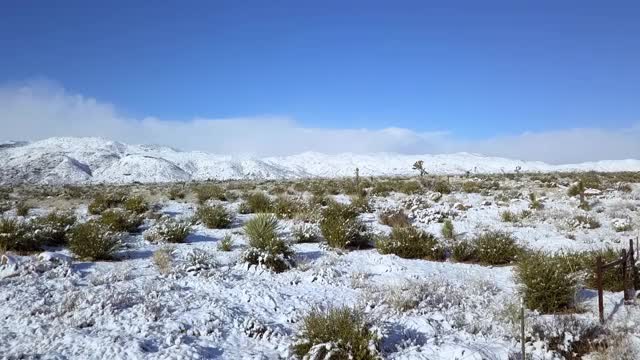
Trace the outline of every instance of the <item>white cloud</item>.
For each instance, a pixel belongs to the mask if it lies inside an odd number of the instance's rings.
[[[574,129],[524,134],[469,141],[445,132],[419,132],[402,128],[370,129],[334,129],[301,127],[292,119],[284,117],[262,117],[219,119],[195,119],[187,121],[177,121],[153,118],[133,119],[122,116],[113,105],[99,102],[94,99],[75,94],[70,94],[54,84],[40,81],[0,88],[0,140],[36,140],[53,136],[99,136],[129,143],[150,143],[167,145],[186,150],[199,150],[218,153],[245,153],[263,156],[292,154],[307,151],[332,153],[347,152],[393,152],[417,154],[465,151],[529,160],[539,160],[555,163],[576,162],[609,159],[640,158],[640,126],[616,130],[590,129]]]

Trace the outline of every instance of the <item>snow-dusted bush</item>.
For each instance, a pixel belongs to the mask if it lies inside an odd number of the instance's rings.
[[[599,221],[594,217],[587,215],[576,215],[572,221],[572,225],[576,228],[591,229],[595,229],[600,227],[601,225]]]
[[[232,217],[230,213],[221,205],[216,205],[212,206],[208,205],[200,205],[195,214],[196,218],[203,224],[208,228],[215,229],[220,229],[228,227],[232,221]]]
[[[551,317],[541,318],[532,324],[532,337],[534,341],[544,344],[547,350],[551,351],[558,356],[555,358],[572,359],[581,359],[586,355],[606,344],[604,336],[606,331],[593,319],[587,319],[570,315],[559,315]]]
[[[191,231],[191,225],[185,221],[176,220],[172,218],[164,218],[159,220],[156,224],[144,233],[144,239],[154,243],[162,242],[171,243],[184,243]]]
[[[577,289],[577,279],[576,274],[570,271],[568,264],[563,256],[559,256],[547,255],[541,252],[532,252],[521,258],[516,267],[516,280],[520,284],[526,305],[529,309],[538,310],[544,313],[552,313],[571,309],[574,305],[574,301]]]
[[[234,243],[234,241],[231,235],[232,234],[226,234],[218,243],[216,248],[220,251],[228,252],[232,250]]]
[[[196,248],[190,252],[187,256],[186,261],[184,265],[184,271],[192,273],[207,272],[212,270],[218,266],[217,262],[212,254],[204,250]]]
[[[454,242],[451,247],[451,255],[452,259],[458,262],[477,262],[478,258],[477,247],[472,242],[465,240],[460,240]]]
[[[378,220],[381,224],[393,227],[406,227],[411,226],[411,221],[409,218],[402,210],[398,209],[393,210],[389,209],[380,213],[378,217]]]
[[[250,247],[243,255],[244,260],[252,265],[262,265],[276,272],[281,272],[291,268],[294,264],[293,258],[294,252],[286,242],[278,236],[278,220],[274,215],[268,214],[259,214],[247,222],[244,227],[245,234],[248,238]]]
[[[286,196],[278,196],[273,204],[273,211],[278,218],[285,219],[293,219],[296,215],[302,211],[304,204],[296,199]]]
[[[168,193],[168,197],[170,200],[174,200],[183,199],[187,196],[183,188],[177,187],[173,187],[169,188]]]
[[[124,209],[132,213],[138,214],[142,214],[148,210],[149,210],[149,206],[146,200],[140,195],[137,195],[129,197],[125,200],[123,205]]]
[[[480,182],[476,181],[464,181],[462,185],[462,191],[466,193],[478,193],[481,191],[482,187]]]
[[[517,214],[510,210],[505,210],[504,212],[500,213],[501,220],[504,222],[509,222],[513,223],[518,221],[519,220]]]
[[[19,221],[15,219],[5,218],[0,218],[0,247],[5,251],[11,251],[26,252],[37,251],[41,249],[41,244],[36,242],[31,232],[29,225],[25,222]]]
[[[43,245],[55,246],[67,244],[67,234],[76,222],[76,218],[72,213],[52,212],[45,216],[36,218],[29,223],[30,227],[36,242]]]
[[[320,229],[322,234],[329,246],[336,248],[365,248],[370,246],[369,241],[369,236],[364,225],[357,218],[358,213],[350,206],[336,203],[332,203],[322,213],[322,218],[320,222]]]
[[[68,244],[70,251],[80,258],[90,260],[108,260],[112,259],[114,254],[121,246],[121,241],[120,234],[114,231],[106,225],[97,221],[90,221],[75,226],[70,232]]]
[[[530,193],[529,195],[530,205],[529,203],[529,208],[533,210],[540,210],[544,208],[544,206],[542,202],[536,197],[535,193]]]
[[[210,200],[222,200],[222,201],[226,200],[225,195],[225,191],[221,186],[214,184],[201,184],[194,187],[193,190],[195,193],[199,204],[203,204]]]
[[[360,213],[371,212],[372,210],[369,199],[366,195],[355,195],[357,196],[352,196],[351,199],[350,205],[356,212]]]
[[[431,188],[431,190],[442,194],[450,194],[452,190],[450,183],[444,180],[436,180]]]
[[[303,223],[298,225],[294,226],[292,233],[293,240],[297,243],[315,243],[321,240],[320,236],[319,231],[316,226],[309,224]]]
[[[130,232],[132,233],[137,231],[139,226],[143,223],[143,218],[138,215],[124,210],[118,209],[110,209],[102,212],[99,221],[108,227],[113,231],[124,232]]]
[[[476,249],[477,258],[479,262],[490,265],[501,265],[510,263],[516,260],[523,252],[522,247],[518,245],[513,237],[509,233],[498,231],[489,231],[480,235],[474,239],[473,244]]]
[[[440,245],[435,237],[431,234],[418,229],[414,227],[395,227],[389,236],[380,237],[376,242],[376,247],[381,254],[394,254],[403,258],[437,260],[445,260],[445,251],[444,247]]]
[[[378,351],[379,341],[374,332],[370,330],[364,315],[356,310],[348,308],[333,308],[325,311],[315,309],[305,316],[296,342],[292,348],[294,354],[300,359],[337,359],[371,360],[381,358]]]
[[[454,226],[451,220],[450,219],[446,219],[443,224],[441,231],[442,236],[447,239],[454,239],[455,235],[454,230]]]
[[[260,191],[256,191],[248,194],[239,209],[240,213],[246,214],[253,213],[265,213],[273,211],[273,203],[269,197],[264,193]]]

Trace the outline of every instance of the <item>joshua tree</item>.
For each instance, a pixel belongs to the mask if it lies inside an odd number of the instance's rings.
[[[357,191],[359,192],[360,188],[360,182],[359,169],[360,168],[356,167],[355,172],[355,183]]]
[[[422,177],[426,174],[426,170],[424,168],[424,161],[422,160],[417,160],[413,165],[413,170],[418,170],[419,172],[421,177]]]

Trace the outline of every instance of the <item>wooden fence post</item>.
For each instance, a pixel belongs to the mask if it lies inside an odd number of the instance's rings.
[[[603,286],[602,279],[603,275],[602,262],[602,258],[599,254],[596,259],[596,283],[598,294],[598,303],[599,319],[601,324],[604,324],[604,318],[603,295]]]
[[[636,267],[635,263],[633,243],[633,239],[629,239],[629,251],[627,255],[627,278],[625,278],[626,283],[625,290],[625,301],[630,304],[635,302],[636,293],[635,286],[635,271]]]

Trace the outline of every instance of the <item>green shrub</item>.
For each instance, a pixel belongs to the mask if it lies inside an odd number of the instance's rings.
[[[136,214],[130,213],[130,212],[118,209],[111,209],[103,211],[99,221],[103,224],[107,226],[110,230],[120,232],[130,232],[132,233],[137,231],[139,226],[143,223],[143,218]]]
[[[274,215],[268,214],[259,214],[247,222],[244,227],[245,234],[248,238],[250,247],[243,255],[244,260],[250,264],[255,265],[262,265],[270,269],[275,272],[281,272],[291,268],[294,264],[293,258],[294,252],[286,242],[278,237],[278,220]]]
[[[31,230],[36,242],[43,245],[52,246],[58,246],[66,244],[68,239],[67,237],[68,233],[75,223],[77,218],[72,214],[68,213],[52,212],[45,216],[34,219],[30,224]]]
[[[18,202],[16,205],[16,215],[24,217],[28,215],[31,208],[31,207],[28,203],[24,202]]]
[[[230,213],[221,205],[216,205],[212,206],[206,205],[202,205],[198,207],[195,215],[197,219],[201,221],[207,228],[214,229],[220,229],[228,227],[232,221],[232,217]]]
[[[523,257],[518,263],[515,269],[516,281],[520,284],[526,305],[529,309],[538,310],[544,313],[552,313],[566,310],[572,308],[577,288],[577,281],[575,275],[567,269],[566,263],[564,258],[559,256],[550,256],[540,252],[533,252]]]
[[[437,180],[434,184],[432,189],[433,191],[438,192],[442,194],[450,194],[452,190],[450,185],[448,181],[442,180]]]
[[[416,181],[400,181],[396,187],[396,191],[399,192],[406,194],[417,194],[422,192],[422,187],[420,183]]]
[[[455,235],[454,230],[454,226],[451,220],[450,219],[446,219],[443,224],[441,231],[442,234],[444,238],[449,239],[454,239]]]
[[[506,210],[500,214],[501,220],[504,222],[512,222],[510,223],[518,222],[519,219],[517,214],[509,210]]]
[[[171,187],[168,191],[168,197],[170,200],[174,200],[183,199],[186,197],[186,193],[183,188],[177,187]]]
[[[88,210],[90,214],[98,215],[106,210],[117,206],[123,202],[123,198],[120,194],[116,194],[110,193],[108,194],[98,193],[94,198],[92,202],[88,206]]]
[[[292,219],[303,210],[304,204],[297,200],[286,196],[278,196],[273,204],[273,211],[278,218],[285,219]]]
[[[265,193],[261,192],[252,192],[246,196],[246,198],[241,205],[240,212],[244,214],[253,213],[265,213],[272,212],[273,208],[273,204],[271,200]]]
[[[508,264],[514,261],[523,253],[523,249],[518,245],[513,237],[507,233],[499,231],[489,231],[478,236],[474,241],[474,245],[477,250],[478,261],[485,264],[492,265],[499,265]]]
[[[293,346],[293,353],[300,359],[310,356],[315,359],[335,359],[372,360],[381,358],[377,350],[379,341],[373,332],[369,330],[363,314],[350,308],[334,308],[326,311],[312,310],[302,321],[301,329],[296,342]]]
[[[421,231],[414,227],[394,227],[389,237],[381,237],[376,243],[376,247],[381,254],[394,254],[403,258],[414,259],[445,260],[445,250],[438,242],[436,238],[431,234]]]
[[[32,235],[31,229],[28,223],[19,221],[15,219],[5,218],[0,218],[0,248],[6,251],[29,252],[37,251],[41,250],[41,246]]]
[[[145,232],[144,236],[145,240],[156,243],[160,242],[169,243],[184,243],[191,231],[191,225],[184,221],[179,221],[172,218],[165,218],[159,220],[154,226]]]
[[[357,218],[357,212],[351,206],[334,203],[322,211],[322,218],[320,222],[320,229],[322,234],[329,246],[336,248],[355,248],[360,249],[370,247],[369,238],[364,225]]]
[[[407,227],[411,226],[411,221],[407,215],[401,210],[388,210],[379,214],[378,219],[379,223],[392,227]]]
[[[91,260],[111,260],[117,250],[121,247],[121,243],[119,234],[100,222],[94,221],[91,221],[74,226],[70,233],[68,242],[70,251],[78,257],[82,259]]]
[[[480,182],[474,181],[464,181],[462,185],[462,191],[466,193],[479,193],[481,190],[481,186]]]
[[[232,250],[234,242],[232,237],[231,234],[226,234],[218,243],[216,248],[220,251],[228,252]]]
[[[478,252],[477,248],[474,243],[464,240],[454,242],[451,248],[451,255],[452,259],[458,262],[478,262]]]
[[[141,195],[138,195],[127,198],[124,202],[124,209],[132,213],[138,214],[142,214],[149,210],[149,206],[145,199]]]
[[[196,195],[199,204],[203,204],[210,200],[217,200],[226,201],[224,189],[220,186],[215,184],[199,184],[201,185],[195,186],[193,190]]]

